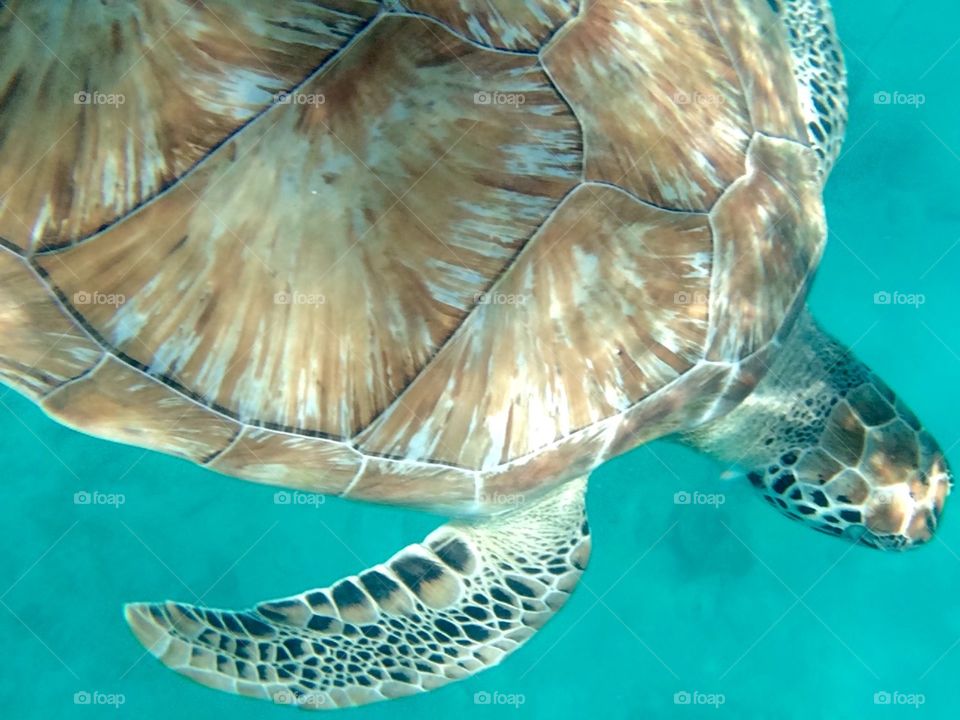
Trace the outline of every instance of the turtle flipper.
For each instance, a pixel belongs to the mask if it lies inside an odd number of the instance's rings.
[[[806,120],[810,143],[820,158],[822,175],[826,177],[839,157],[847,125],[848,98],[847,93],[847,76],[842,47],[838,37],[829,0],[781,0],[778,11],[785,24],[798,85],[798,97]]]
[[[847,537],[881,549],[903,549],[928,541],[935,531],[953,478],[938,444],[910,410],[893,392],[847,349],[820,330],[808,314],[803,314],[777,354],[775,363],[751,395],[733,412],[685,436],[688,442],[723,459],[751,469],[747,476],[775,508],[824,532]]]
[[[353,706],[429,690],[492,666],[531,637],[567,600],[588,560],[590,544],[584,509],[585,477],[562,486],[532,505],[477,523],[455,522],[435,530],[422,543],[409,546],[383,564],[337,582],[332,587],[262,604],[247,612],[222,611],[173,603],[127,605],[126,617],[138,639],[169,667],[203,684],[243,695],[319,709]]]

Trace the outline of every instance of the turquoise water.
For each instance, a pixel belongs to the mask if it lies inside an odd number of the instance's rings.
[[[956,717],[960,696],[960,523],[950,511],[936,542],[911,554],[889,555],[854,547],[802,527],[773,513],[745,483],[718,480],[724,466],[663,441],[632,452],[595,472],[588,500],[594,544],[592,564],[567,608],[503,665],[429,695],[350,711],[351,717],[567,718],[596,713],[615,718],[705,717],[770,718]],[[272,489],[229,479],[173,459],[95,440],[58,426],[15,393],[0,389],[0,455],[4,488],[0,514],[6,540],[0,559],[0,623],[6,658],[0,677],[0,717],[21,718],[243,718],[290,717],[291,710],[219,694],[179,678],[145,654],[124,625],[120,608],[125,601],[171,598],[233,608],[320,585],[383,560],[403,545],[423,538],[441,519],[422,514],[328,499],[316,508],[276,506]],[[956,410],[960,372],[960,324],[956,323],[960,244],[960,96],[955,83],[960,74],[959,13],[943,3],[843,0],[835,7],[851,70],[852,120],[845,152],[826,193],[832,238],[810,303],[823,325],[857,350],[911,404],[958,466],[960,439]],[[718,491],[727,499],[719,509],[674,505],[676,490]],[[73,494],[82,490],[123,494],[121,507],[74,505]],[[74,704],[78,691],[122,696],[120,708]],[[921,306],[874,304],[875,293],[922,294]],[[876,104],[880,92],[922,95],[922,106]],[[718,695],[719,706],[675,704],[676,692]],[[476,704],[477,693],[514,694],[517,706]],[[875,695],[920,704],[877,705]]]

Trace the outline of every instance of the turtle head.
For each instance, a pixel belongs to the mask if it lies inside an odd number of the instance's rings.
[[[953,479],[940,446],[903,401],[848,349],[822,331],[805,312],[785,339],[771,367],[752,393],[734,411],[691,432],[686,439],[696,446],[748,470],[747,477],[763,493],[767,501],[782,512],[821,531],[882,549],[906,549],[930,541],[937,528]]]
[[[829,483],[836,499],[854,507],[840,511],[841,518],[853,523],[848,532],[866,544],[899,549],[921,544],[931,539],[936,529],[952,480],[948,464],[938,444],[905,403],[872,373],[865,373],[862,382],[837,394],[818,445],[797,463],[797,475],[812,481]]]

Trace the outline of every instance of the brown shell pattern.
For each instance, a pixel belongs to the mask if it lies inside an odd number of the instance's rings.
[[[126,3],[10,0],[0,16],[0,380],[33,398],[56,419],[89,433],[174,454],[247,479],[371,500],[470,511],[577,476],[635,445],[716,415],[741,398],[761,376],[769,346],[802,299],[825,239],[816,156],[807,145],[784,33],[764,0],[388,0],[138,0]]]

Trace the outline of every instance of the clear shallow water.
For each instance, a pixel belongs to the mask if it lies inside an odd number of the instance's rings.
[[[748,485],[718,480],[724,467],[670,443],[656,443],[611,462],[594,474],[588,499],[595,548],[591,566],[566,609],[502,666],[426,696],[350,711],[351,717],[568,718],[596,712],[614,718],[654,717],[819,718],[955,717],[960,701],[960,522],[950,510],[936,543],[912,554],[888,555],[850,546],[792,523],[766,507]],[[122,622],[124,601],[172,598],[231,608],[321,585],[382,560],[407,543],[419,540],[441,520],[427,515],[328,499],[317,508],[274,505],[274,490],[225,478],[174,459],[94,440],[60,427],[14,393],[0,389],[0,459],[4,486],[0,514],[5,540],[0,560],[0,626],[7,653],[0,679],[0,716],[14,718],[207,718],[229,713],[232,718],[291,717],[290,710],[216,693],[183,680],[147,657]],[[810,304],[823,324],[855,349],[906,399],[960,466],[960,425],[956,420],[960,366],[960,326],[957,322],[960,263],[960,98],[955,84],[960,70],[960,13],[945,4],[841,0],[836,8],[851,71],[852,119],[846,152],[826,192],[832,237]],[[677,490],[725,493],[720,509],[674,505]],[[124,494],[121,508],[74,505],[73,494],[82,491]],[[123,695],[120,709],[73,704],[77,691]],[[721,707],[675,705],[676,692],[723,694]],[[875,705],[875,693],[922,694],[922,707]],[[879,92],[923,94],[922,107],[876,104]],[[875,293],[922,294],[921,307],[875,304]],[[478,692],[523,696],[520,707],[477,704]]]

